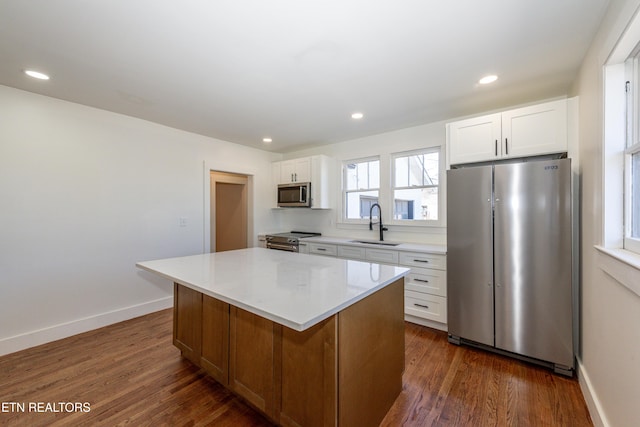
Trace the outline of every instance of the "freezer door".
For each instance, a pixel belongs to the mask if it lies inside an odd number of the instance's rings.
[[[571,223],[571,172],[569,159],[496,165],[494,171],[495,223],[495,336],[497,348],[566,366],[573,367],[571,275],[572,264]]]
[[[447,171],[447,317],[449,334],[487,345],[494,346],[492,217],[492,166],[480,166]]]

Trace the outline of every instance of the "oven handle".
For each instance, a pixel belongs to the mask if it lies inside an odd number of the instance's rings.
[[[285,251],[294,252],[298,252],[298,246],[296,245],[286,244],[282,244],[270,242],[267,243],[267,248],[270,249],[280,250]]]

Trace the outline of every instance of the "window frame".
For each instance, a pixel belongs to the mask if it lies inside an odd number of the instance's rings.
[[[442,208],[442,188],[443,168],[442,149],[440,145],[433,147],[428,147],[415,150],[392,153],[390,157],[391,177],[389,196],[392,208],[392,215],[390,223],[405,225],[440,225],[442,222],[443,209]],[[396,190],[417,189],[425,189],[429,188],[437,188],[437,219],[395,219],[395,207],[396,201],[395,194]],[[434,153],[438,155],[438,161],[437,184],[410,185],[410,180],[408,179],[407,186],[398,186],[396,180],[397,175],[396,170],[396,162],[398,158],[409,157],[419,155],[433,154]]]
[[[640,238],[636,238],[632,237],[632,218],[634,217],[633,206],[633,192],[632,188],[633,180],[633,176],[632,159],[633,155],[640,155],[640,64],[640,42],[629,56],[625,62],[626,87],[625,102],[625,141],[623,154],[624,158],[623,167],[623,222],[624,226],[623,243],[623,249],[640,254]],[[640,210],[634,214],[640,216]]]
[[[439,234],[445,232],[446,220],[446,143],[425,145],[418,148],[414,144],[402,143],[408,149],[391,153],[384,149],[373,155],[360,157],[354,156],[345,157],[341,158],[340,176],[336,189],[340,195],[340,199],[337,203],[336,224],[338,228],[356,230],[362,229],[362,225],[368,226],[369,218],[347,219],[346,192],[346,168],[348,164],[375,160],[379,160],[379,175],[380,181],[377,189],[379,202],[382,207],[383,224],[393,226],[392,231],[409,232],[415,231],[417,227],[429,232]],[[393,155],[398,156],[426,151],[438,153],[438,220],[393,220],[394,209],[393,186],[392,165],[395,161]]]
[[[341,222],[349,224],[369,224],[369,217],[353,218],[347,218],[347,197],[348,193],[367,191],[378,191],[378,201],[380,200],[382,183],[381,174],[382,164],[381,157],[378,155],[345,160],[342,162],[341,173]],[[347,189],[347,175],[348,165],[353,164],[373,162],[377,161],[379,166],[378,171],[378,176],[379,180],[377,188],[356,189],[350,190]]]

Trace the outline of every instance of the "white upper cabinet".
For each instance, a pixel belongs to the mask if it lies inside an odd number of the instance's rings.
[[[328,156],[322,155],[315,155],[313,156],[275,162],[272,165],[272,177],[274,184],[274,207],[277,206],[277,184],[283,184],[300,183],[311,182],[311,209],[330,209],[332,204],[330,193],[334,172],[334,160]]]
[[[285,184],[299,182],[311,182],[311,158],[309,157],[302,158],[290,160],[280,162],[280,176],[278,184]]]
[[[447,124],[447,142],[450,164],[470,163],[564,152],[568,150],[567,135],[567,100],[559,100],[475,118],[454,122]]]
[[[480,162],[501,157],[501,114],[494,114],[451,123],[447,125],[448,131],[448,142],[450,162],[452,164]]]
[[[502,113],[502,135],[504,142],[503,157],[521,157],[562,152],[567,152],[567,100],[561,100],[518,109]]]

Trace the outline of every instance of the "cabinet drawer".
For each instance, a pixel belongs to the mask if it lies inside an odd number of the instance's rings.
[[[308,245],[310,254],[313,254],[329,256],[337,256],[337,245],[327,244],[313,243],[309,242]]]
[[[405,289],[418,292],[446,297],[446,271],[414,267],[412,267],[410,272],[405,278]]]
[[[447,305],[445,297],[437,296],[406,290],[405,293],[405,313],[410,315],[443,323],[447,323]]]
[[[398,252],[396,251],[378,249],[374,249],[366,248],[366,260],[369,261],[382,263],[389,264],[398,264]]]
[[[431,268],[435,269],[446,270],[446,255],[430,254],[415,252],[400,252],[399,262],[401,265],[413,267]]]
[[[340,257],[349,259],[360,260],[366,260],[366,252],[365,248],[349,246],[337,246],[337,255]]]

